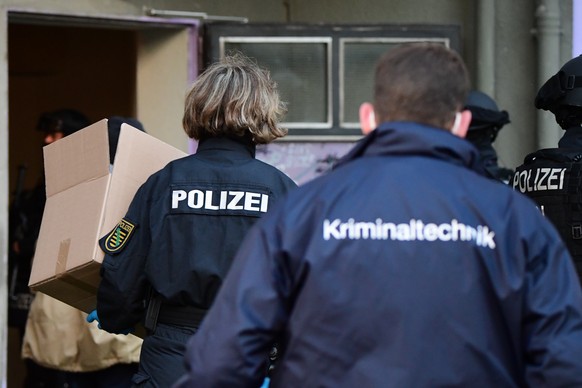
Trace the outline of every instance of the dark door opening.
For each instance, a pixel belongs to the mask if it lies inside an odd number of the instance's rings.
[[[128,30],[17,24],[11,23],[9,27],[9,169],[11,202],[14,198],[19,171],[25,171],[23,183],[24,188],[32,188],[43,174],[42,133],[36,130],[38,118],[42,113],[63,108],[73,108],[82,112],[93,122],[112,115],[135,116],[137,32]],[[21,358],[21,335],[18,326],[10,326],[9,330],[7,359],[8,387],[21,387],[26,368]]]

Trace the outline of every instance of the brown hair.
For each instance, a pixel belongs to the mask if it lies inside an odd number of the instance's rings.
[[[188,136],[198,140],[209,137],[226,136],[243,136],[249,134],[255,143],[264,144],[268,143],[287,134],[287,130],[279,127],[280,118],[286,111],[285,106],[280,100],[276,84],[270,77],[270,73],[266,70],[262,69],[255,63],[241,54],[237,53],[226,57],[221,61],[213,64],[204,71],[194,83],[186,96],[184,117],[182,121],[184,129]]]
[[[402,45],[391,50],[381,58],[376,67],[374,97],[374,108],[378,123],[386,121],[412,121],[441,128],[446,128],[452,124],[456,112],[462,109],[469,87],[468,72],[462,59],[457,53],[441,44],[431,43],[416,43]]]

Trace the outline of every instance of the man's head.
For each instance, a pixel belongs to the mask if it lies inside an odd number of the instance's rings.
[[[559,72],[549,78],[539,90],[535,99],[535,108],[551,111],[554,114],[557,122],[563,129],[580,126],[582,122],[582,55],[572,59],[562,66]]]
[[[223,60],[212,65],[202,73],[192,86],[186,98],[183,125],[185,131],[190,138],[199,140],[210,137],[227,136],[251,136],[255,143],[264,144],[286,135],[287,131],[278,127],[281,116],[285,113],[285,108],[279,97],[275,82],[271,80],[269,72],[260,68],[257,64],[237,53],[233,56],[228,56]]]
[[[87,117],[82,113],[73,109],[61,109],[55,111],[47,112],[41,115],[37,124],[37,130],[38,130],[44,133],[44,141],[45,145],[50,144],[53,142],[71,134],[89,125],[90,123]]]
[[[360,109],[360,119],[364,133],[374,130],[376,124],[389,121],[411,121],[449,130],[463,137],[470,121],[470,111],[461,112],[469,87],[468,73],[465,64],[458,54],[442,45],[427,43],[417,43],[398,46],[383,56],[376,65],[373,106],[364,104]]]

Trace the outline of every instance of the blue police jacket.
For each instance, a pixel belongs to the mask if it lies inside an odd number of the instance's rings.
[[[582,386],[582,294],[568,253],[552,225],[539,212],[531,200],[502,183],[484,177],[478,173],[477,152],[469,143],[443,130],[412,123],[384,123],[350,152],[334,171],[295,190],[252,228],[241,246],[225,282],[198,333],[189,340],[186,356],[189,371],[175,387],[255,387],[261,385],[264,359],[272,341],[279,341],[281,354],[271,377],[271,387],[481,387]]]

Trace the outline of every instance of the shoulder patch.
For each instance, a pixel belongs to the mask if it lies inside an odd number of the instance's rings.
[[[105,238],[101,246],[105,253],[111,254],[120,252],[126,245],[133,233],[136,227],[136,225],[124,217],[118,224]]]

